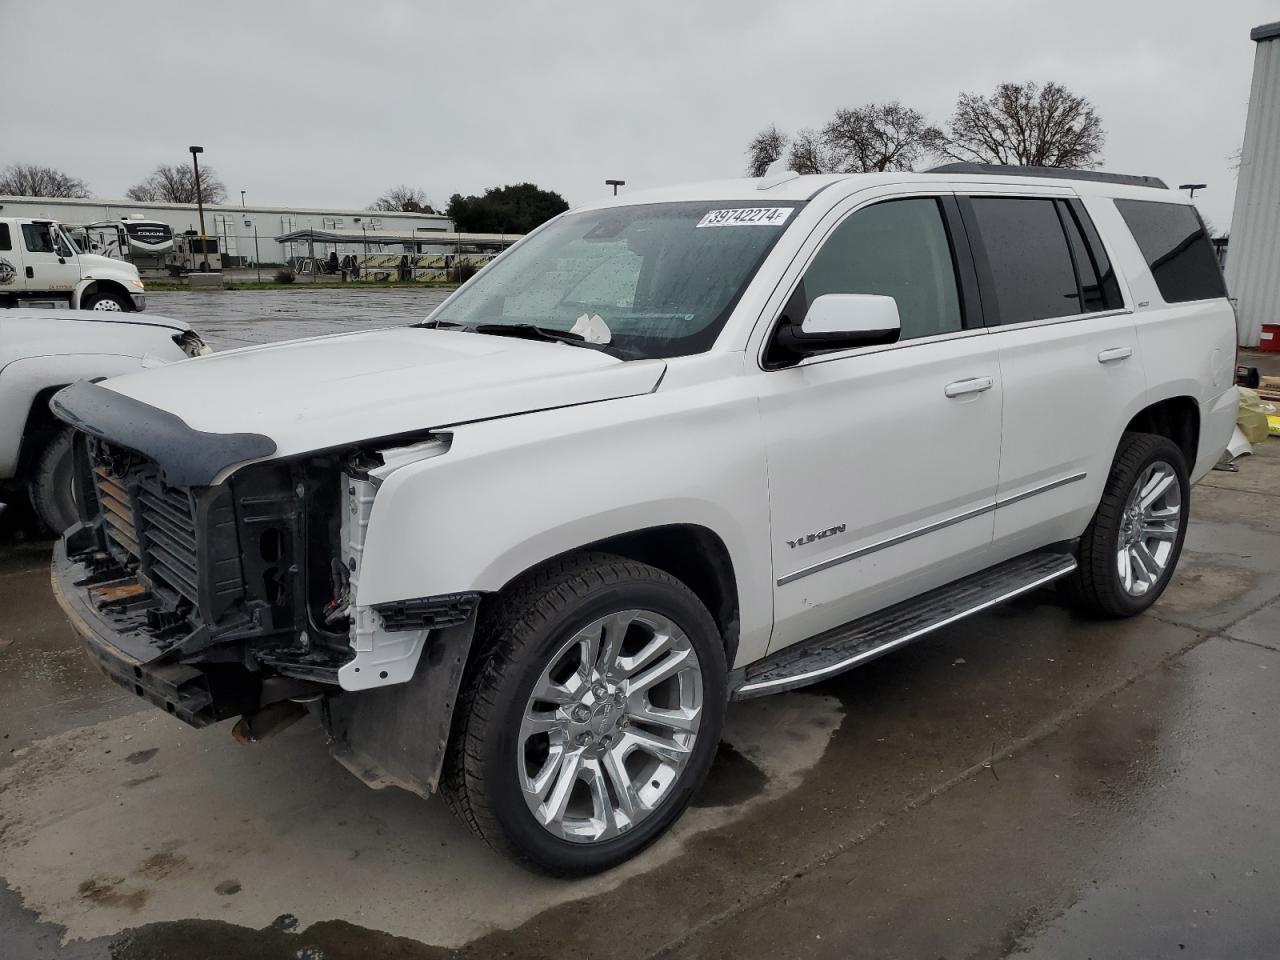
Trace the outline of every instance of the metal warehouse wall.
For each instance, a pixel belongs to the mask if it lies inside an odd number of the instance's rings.
[[[1255,61],[1226,266],[1226,277],[1230,295],[1237,300],[1239,343],[1248,346],[1258,345],[1261,323],[1280,322],[1280,22],[1254,28],[1250,35],[1256,43]]]
[[[275,244],[272,238],[290,231],[304,229],[359,228],[362,222],[377,229],[430,232],[451,231],[454,223],[445,215],[343,209],[289,208],[259,205],[242,206],[233,204],[205,204],[205,230],[210,237],[225,238],[224,254],[246,257],[254,256],[254,227],[258,232],[258,250],[263,262],[281,262],[290,254],[306,254],[305,246]],[[198,229],[197,205],[123,200],[37,198],[0,196],[0,216],[47,218],[70,224],[82,224],[137,215],[167,223],[177,232]]]

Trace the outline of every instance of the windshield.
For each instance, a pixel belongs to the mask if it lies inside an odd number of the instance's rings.
[[[473,329],[481,325],[530,326],[582,335],[591,342],[605,343],[624,358],[672,357],[705,351],[712,344],[746,285],[791,218],[796,203],[754,207],[739,203],[693,202],[627,206],[567,215],[538,233],[466,284],[431,323]]]

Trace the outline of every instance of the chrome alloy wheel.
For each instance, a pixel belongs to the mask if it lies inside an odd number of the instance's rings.
[[[103,298],[94,303],[91,309],[94,311],[110,311],[121,312],[122,308],[118,302],[110,298]]]
[[[517,746],[518,775],[526,804],[539,824],[553,835],[572,842],[591,843],[607,840],[629,831],[660,807],[673,791],[691,757],[702,716],[702,674],[696,652],[686,634],[668,618],[652,611],[628,610],[602,617],[577,632],[558,649],[537,681],[524,709]]]
[[[1178,477],[1172,466],[1164,461],[1155,461],[1143,471],[1131,492],[1122,515],[1117,545],[1116,561],[1122,587],[1132,597],[1144,596],[1158,584],[1172,557],[1180,525],[1182,496]]]

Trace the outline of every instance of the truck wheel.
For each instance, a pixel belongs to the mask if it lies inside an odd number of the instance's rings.
[[[483,619],[476,641],[482,652],[456,710],[441,791],[453,810],[487,844],[556,875],[584,875],[604,870],[630,858],[662,834],[677,819],[707,775],[717,747],[728,695],[723,641],[708,611],[684,584],[657,568],[608,554],[586,554],[550,565],[511,590]]]
[[[74,492],[74,470],[72,448],[72,430],[63,427],[49,438],[36,456],[28,483],[29,498],[38,517],[49,531],[59,535],[79,520]]]
[[[96,291],[83,298],[81,302],[81,309],[105,311],[127,311],[131,309],[131,304],[127,303],[123,295],[109,291]]]
[[[1184,455],[1178,446],[1163,436],[1127,432],[1123,437],[1097,510],[1078,546],[1078,570],[1063,585],[1068,597],[1083,613],[1111,617],[1134,616],[1152,605],[1168,585],[1180,556],[1189,513],[1190,485]]]

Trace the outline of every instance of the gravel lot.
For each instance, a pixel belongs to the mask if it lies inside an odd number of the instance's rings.
[[[634,862],[604,877],[568,883],[531,875],[493,854],[461,830],[442,805],[393,790],[370,791],[328,758],[319,725],[305,720],[272,741],[248,747],[232,742],[228,724],[193,731],[105,681],[88,662],[49,593],[46,540],[0,545],[0,957],[218,960],[477,957],[1106,957],[1259,958],[1275,956],[1280,842],[1280,441],[1271,440],[1235,474],[1214,472],[1196,489],[1186,550],[1174,584],[1151,613],[1123,623],[1075,620],[1044,590],[807,691],[735,704],[708,788],[672,834]],[[150,310],[190,320],[218,348],[413,320],[441,299],[440,291],[292,291],[153,295]]]

